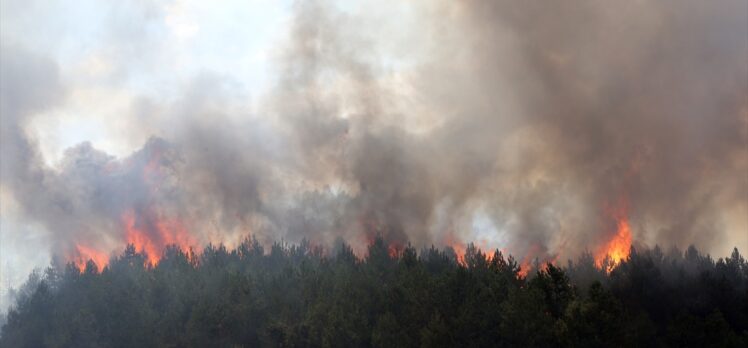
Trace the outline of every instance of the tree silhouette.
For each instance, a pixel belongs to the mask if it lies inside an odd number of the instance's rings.
[[[357,257],[349,245],[339,241],[330,256],[306,240],[297,245],[279,242],[266,249],[255,239],[247,238],[233,251],[221,245],[209,245],[198,253],[171,245],[164,249],[157,264],[148,263],[148,256],[129,245],[103,268],[89,260],[81,270],[73,264],[33,272],[18,293],[0,333],[1,347],[130,347],[134,346],[337,347],[496,346],[500,347],[701,346],[738,347],[748,345],[748,266],[736,248],[729,257],[714,259],[691,246],[683,253],[672,247],[666,254],[659,249],[633,249],[629,257],[611,267],[596,264],[588,252],[564,268],[548,262],[524,278],[515,259],[496,250],[488,255],[471,243],[463,256],[450,249],[402,247],[394,251],[380,235],[373,240],[364,257]]]

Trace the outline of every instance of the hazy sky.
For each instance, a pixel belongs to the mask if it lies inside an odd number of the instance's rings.
[[[161,101],[177,97],[181,87],[200,74],[229,75],[234,82],[235,93],[246,95],[249,104],[266,89],[269,82],[268,69],[277,41],[282,38],[289,19],[289,2],[256,0],[209,3],[198,1],[126,1],[114,3],[97,1],[4,1],[2,5],[2,39],[5,46],[19,46],[56,62],[68,93],[64,104],[35,117],[29,128],[39,135],[45,159],[51,164],[60,159],[64,149],[83,141],[90,141],[98,148],[116,155],[125,155],[141,145],[147,134],[140,139],[124,138],[118,130],[132,125],[132,104],[139,98],[152,98]]]

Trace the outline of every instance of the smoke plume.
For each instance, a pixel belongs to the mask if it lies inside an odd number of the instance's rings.
[[[341,238],[360,250],[378,233],[395,246],[458,245],[473,241],[483,248],[499,248],[519,256],[552,260],[607,246],[622,218],[629,224],[634,244],[697,245],[703,250],[725,250],[733,246],[748,249],[748,39],[748,2],[646,1],[611,3],[572,1],[557,2],[470,1],[418,2],[386,9],[372,5],[347,11],[321,1],[303,1],[294,6],[287,37],[274,57],[275,86],[252,107],[244,96],[234,94],[232,77],[203,73],[181,88],[176,99],[141,98],[132,108],[136,121],[122,132],[148,138],[141,149],[124,158],[113,157],[87,142],[66,150],[60,164],[51,167],[42,158],[37,139],[25,126],[35,115],[65,103],[67,87],[56,62],[14,45],[2,47],[2,185],[19,205],[25,218],[43,225],[59,258],[93,257],[88,249],[107,254],[133,242],[158,249],[169,243],[198,248],[208,243],[235,244],[249,234],[263,242],[308,240],[328,248]],[[387,24],[408,21],[407,31],[395,32]]]

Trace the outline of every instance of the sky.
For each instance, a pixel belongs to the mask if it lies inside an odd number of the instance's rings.
[[[64,149],[83,141],[90,141],[103,150],[116,155],[124,155],[132,151],[143,139],[128,140],[117,136],[117,130],[127,126],[130,106],[138,98],[153,98],[166,100],[176,97],[177,90],[195,76],[201,74],[230,75],[236,82],[236,93],[246,95],[251,102],[252,96],[263,94],[269,82],[268,61],[273,54],[274,43],[282,37],[290,6],[286,1],[222,1],[219,5],[195,1],[170,1],[164,2],[126,1],[115,5],[98,1],[80,1],[72,5],[63,1],[3,1],[2,42],[7,45],[18,45],[29,51],[40,52],[58,64],[62,77],[71,90],[64,106],[39,117],[30,127],[44,139],[41,143],[43,154],[50,165],[59,160]]]
[[[147,1],[74,1],[0,0],[0,42],[2,46],[2,176],[0,182],[0,308],[8,307],[7,289],[20,286],[32,269],[89,256],[84,249],[114,254],[140,233],[157,247],[175,242],[197,248],[210,242],[234,245],[249,234],[267,243],[281,239],[295,243],[305,239],[330,248],[342,239],[361,251],[374,232],[397,244],[462,246],[470,241],[485,249],[499,248],[525,259],[558,260],[589,251],[597,255],[615,239],[623,220],[631,229],[633,245],[684,248],[691,244],[718,256],[728,255],[733,247],[748,248],[748,2],[725,0],[712,6],[696,1],[635,1],[612,5],[573,0],[559,4],[495,1]]]

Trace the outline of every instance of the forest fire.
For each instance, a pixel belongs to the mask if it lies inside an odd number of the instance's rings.
[[[605,255],[609,256],[613,262],[617,263],[628,257],[632,241],[631,233],[629,224],[626,219],[620,219],[617,224],[617,233],[609,243],[604,247]]]
[[[106,253],[84,245],[78,244],[76,246],[77,256],[71,260],[80,270],[84,270],[86,266],[86,263],[90,260],[94,262],[97,266],[99,270],[106,266],[109,260],[109,257]]]
[[[159,261],[160,250],[157,249],[150,237],[144,232],[139,229],[135,226],[135,215],[131,212],[126,212],[122,218],[124,224],[127,242],[128,244],[132,244],[136,250],[144,252],[147,254],[149,262],[154,264]]]
[[[198,246],[196,242],[186,229],[179,221],[156,216],[155,222],[151,224],[153,228],[148,230],[146,221],[141,222],[132,210],[125,212],[122,216],[122,221],[124,225],[127,244],[132,244],[137,251],[145,252],[150,263],[154,265],[160,260],[163,249],[168,245],[175,245],[181,249],[186,250]]]
[[[748,263],[738,250],[748,250],[748,39],[748,0],[720,1],[718,7],[701,0],[627,1],[395,1],[195,1],[68,1],[62,12],[57,2],[0,0],[0,325],[0,347],[339,346],[343,347],[428,346],[582,347],[691,346],[748,347]]]
[[[451,233],[447,237],[445,244],[451,248],[455,253],[457,263],[461,264],[465,266],[464,257],[466,251],[466,247],[464,243],[457,241]]]
[[[622,198],[615,207],[606,209],[608,215],[615,223],[615,233],[611,239],[599,249],[595,256],[595,259],[598,266],[603,267],[606,260],[611,263],[607,268],[610,268],[628,257],[632,243],[632,235],[630,225],[628,219],[628,204],[626,198]]]
[[[392,258],[398,258],[402,253],[402,249],[404,248],[398,244],[392,242],[388,244],[388,255]]]

